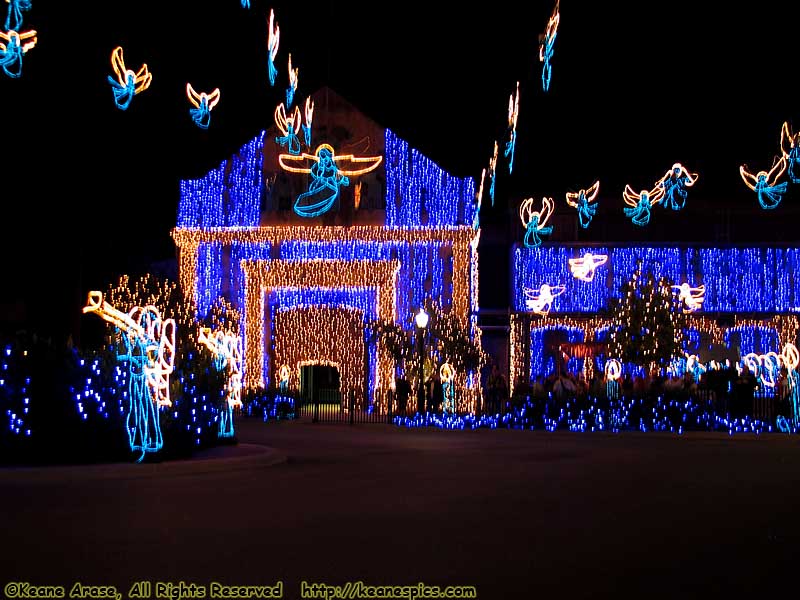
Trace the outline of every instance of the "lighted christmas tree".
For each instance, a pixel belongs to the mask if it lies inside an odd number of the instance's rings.
[[[609,356],[620,360],[625,363],[630,363],[651,369],[655,367],[664,368],[676,357],[682,355],[684,344],[685,316],[672,291],[672,282],[665,277],[657,278],[650,271],[643,273],[640,260],[631,279],[623,285],[620,296],[610,303],[610,315],[613,324],[609,333]]]

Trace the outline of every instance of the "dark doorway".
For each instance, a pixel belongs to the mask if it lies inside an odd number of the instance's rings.
[[[340,384],[340,376],[338,368],[333,366],[316,364],[302,366],[300,372],[300,388],[302,398],[308,403],[326,405],[340,405],[341,401]]]

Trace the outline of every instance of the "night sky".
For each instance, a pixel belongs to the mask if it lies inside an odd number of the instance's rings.
[[[711,220],[715,209],[730,207],[753,210],[753,219],[772,218],[785,230],[779,236],[796,239],[796,221],[780,217],[800,196],[791,186],[781,207],[767,216],[738,175],[739,164],[766,171],[778,154],[781,123],[800,131],[800,105],[797,101],[797,20],[783,2],[762,1],[749,8],[697,9],[698,2],[663,1],[630,4],[562,1],[550,92],[543,93],[537,41],[553,8],[552,2],[515,3],[486,3],[477,9],[431,3],[299,2],[269,3],[253,0],[248,10],[238,0],[186,1],[154,2],[77,3],[36,0],[24,15],[24,29],[37,29],[39,43],[24,57],[22,78],[12,79],[0,72],[0,113],[3,117],[2,194],[2,304],[26,303],[29,313],[53,305],[53,322],[75,322],[74,305],[82,302],[89,289],[104,287],[123,272],[144,270],[151,262],[175,257],[169,230],[175,225],[180,179],[201,177],[268,126],[287,86],[287,55],[300,70],[296,102],[325,84],[455,175],[478,177],[490,158],[494,140],[501,144],[495,209],[486,208],[486,222],[500,221],[526,197],[554,196],[562,211],[564,194],[601,180],[599,219],[623,221],[621,192],[627,182],[637,191],[650,186],[676,161],[701,175],[689,195],[687,217]],[[124,112],[115,106],[107,76],[111,74],[110,53],[121,44],[129,69],[147,62],[154,81]],[[187,80],[199,91],[222,90],[208,130],[200,130],[190,119],[185,87]],[[516,156],[511,176],[503,158],[508,100],[519,80],[521,97]],[[272,88],[267,77],[267,20],[272,7],[281,31],[277,84]]]

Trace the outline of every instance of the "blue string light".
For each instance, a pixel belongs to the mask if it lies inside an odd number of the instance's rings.
[[[473,178],[457,178],[450,175],[398,137],[387,128],[385,134],[386,212],[385,225],[391,227],[438,227],[472,225],[475,219],[475,183]]]
[[[182,228],[253,227],[259,225],[263,182],[262,167],[265,130],[243,147],[238,154],[222,162],[218,168],[212,170],[205,176],[199,179],[181,181],[177,226]]]
[[[19,32],[22,27],[23,21],[22,12],[30,10],[31,6],[31,0],[6,0],[9,4],[5,26],[5,31],[14,31]]]
[[[673,281],[705,285],[704,312],[739,312],[784,313],[800,310],[800,282],[795,274],[800,275],[800,252],[795,248],[694,248],[629,246],[616,248],[569,246],[541,246],[537,248],[516,247],[514,251],[514,309],[519,312],[526,312],[524,288],[539,289],[541,285],[559,281],[567,286],[554,309],[555,313],[594,313],[607,307],[609,299],[617,295],[623,283],[632,276],[638,259],[643,260],[643,268],[653,271],[656,277],[664,276]],[[575,279],[569,270],[568,259],[581,257],[588,252],[597,255],[606,254],[610,258],[591,282]]]

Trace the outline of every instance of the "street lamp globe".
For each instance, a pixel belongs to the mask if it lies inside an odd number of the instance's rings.
[[[422,307],[419,311],[415,317],[415,321],[418,328],[423,329],[427,327],[429,316]]]

